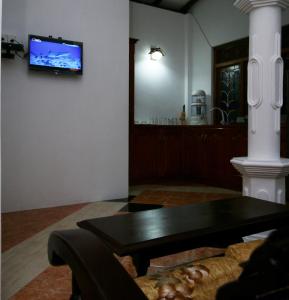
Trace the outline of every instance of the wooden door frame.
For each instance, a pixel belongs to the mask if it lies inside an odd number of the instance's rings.
[[[134,106],[135,84],[135,45],[138,40],[136,39],[130,38],[129,41],[129,184],[131,184],[133,176],[133,154],[134,134]]]

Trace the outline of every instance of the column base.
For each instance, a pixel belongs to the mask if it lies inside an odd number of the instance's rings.
[[[231,162],[236,169],[242,174],[243,180],[243,195],[258,198],[264,200],[282,204],[285,204],[286,200],[285,193],[285,176],[289,174],[289,159],[280,158],[279,160],[273,161],[261,161],[251,160],[246,157],[236,157],[231,160]],[[261,232],[248,236],[243,237],[244,242],[260,239],[264,239],[268,237],[272,230],[269,231]]]
[[[289,174],[289,159],[281,158],[277,160],[271,161],[263,161],[251,160],[246,157],[236,157],[231,160],[231,162],[236,169],[242,174],[243,180],[243,196],[250,196],[261,199],[277,203],[285,204],[286,199],[285,194],[285,176]]]

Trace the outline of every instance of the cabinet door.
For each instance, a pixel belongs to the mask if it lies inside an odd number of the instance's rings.
[[[167,178],[174,179],[182,177],[182,151],[183,153],[182,144],[182,130],[177,127],[172,127],[166,126],[168,127],[162,127],[160,134],[161,144],[161,154],[159,169],[159,174],[160,178]]]
[[[230,161],[233,157],[246,156],[247,150],[247,132],[246,128],[242,127],[228,127],[221,130],[218,130],[213,133],[208,140],[207,149],[212,149],[213,149],[215,156],[212,155],[209,150],[208,157],[210,161],[210,171],[211,181],[214,177],[216,183],[220,186],[227,188],[236,189],[241,190],[242,180],[241,175],[233,166]]]
[[[152,180],[159,177],[159,164],[161,156],[161,144],[160,133],[157,127],[135,127],[134,134],[134,143],[132,151],[132,183],[142,183],[148,180]]]
[[[204,146],[205,154],[206,155],[207,175],[211,180],[215,180],[216,183],[223,182],[226,176],[226,167],[230,162],[230,158],[228,154],[227,139],[227,131],[222,128],[220,129],[208,130]]]
[[[207,171],[206,158],[204,145],[206,138],[206,130],[196,127],[188,127],[183,129],[183,175],[188,178],[197,179],[201,179],[206,177]]]

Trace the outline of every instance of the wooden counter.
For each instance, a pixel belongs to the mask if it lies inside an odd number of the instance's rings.
[[[241,125],[218,126],[208,125],[204,126],[140,125],[134,125],[131,132],[130,151],[130,184],[154,183],[171,180],[194,180],[201,183],[222,187],[241,190],[242,181],[240,175],[233,167],[229,161],[234,157],[243,156],[247,156],[247,125]],[[281,137],[281,155],[285,156],[286,149],[285,128],[283,125]]]

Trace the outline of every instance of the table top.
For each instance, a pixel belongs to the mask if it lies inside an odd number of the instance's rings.
[[[288,225],[289,215],[289,206],[270,202],[250,197],[242,197],[219,200],[176,207],[158,209],[108,217],[85,220],[77,223],[79,227],[89,230],[98,236],[119,255],[126,255],[141,252],[150,252],[150,257],[158,257],[158,251],[161,247],[163,255],[195,247],[204,246],[209,246],[210,242],[226,238],[240,237],[255,233]],[[165,253],[165,249],[171,248],[175,248]]]

